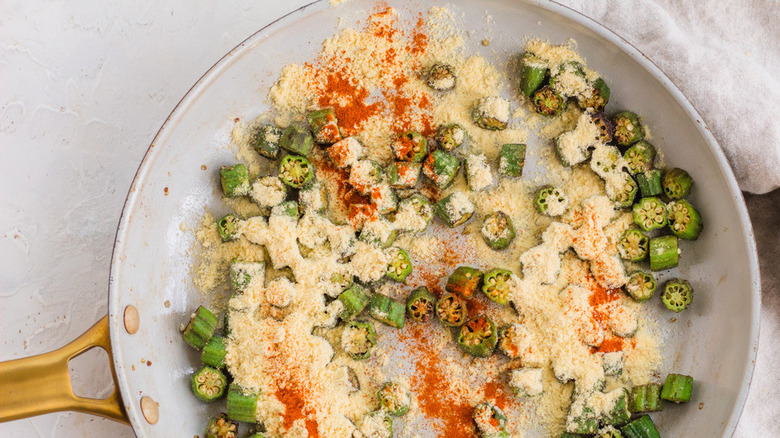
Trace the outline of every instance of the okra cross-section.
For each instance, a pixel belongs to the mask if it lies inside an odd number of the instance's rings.
[[[686,309],[692,301],[693,289],[688,281],[680,279],[672,279],[665,283],[661,298],[663,303],[668,310],[678,313]]]
[[[448,279],[445,288],[446,291],[457,295],[465,299],[472,299],[478,290],[482,282],[484,275],[479,269],[467,266],[458,266]]]
[[[545,63],[542,59],[530,52],[525,52],[521,61],[521,66],[519,88],[521,93],[527,97],[531,97],[536,90],[544,83],[545,77],[548,69]]]
[[[419,178],[423,164],[419,163],[402,161],[397,161],[390,165],[387,170],[387,180],[390,185],[390,187],[398,189],[415,187]]]
[[[348,323],[342,332],[341,341],[342,350],[350,356],[354,360],[363,360],[368,359],[371,355],[371,351],[377,346],[377,336],[373,324],[369,321],[361,322],[353,321]]]
[[[703,226],[701,217],[699,213],[689,202],[684,199],[681,199],[670,202],[667,206],[668,225],[674,235],[681,239],[690,240],[696,240],[699,236],[702,230]]]
[[[406,308],[407,316],[414,321],[423,323],[430,320],[434,313],[437,299],[426,287],[422,286],[415,289],[408,297],[406,303]]]
[[[492,96],[479,99],[476,103],[472,111],[472,119],[475,124],[480,127],[487,130],[503,130],[507,128],[510,115],[510,102],[500,97]]]
[[[642,198],[633,208],[633,217],[635,224],[645,231],[650,231],[656,229],[663,228],[667,223],[667,212],[666,205],[659,199],[655,197]]]
[[[389,278],[397,282],[403,282],[412,273],[412,262],[407,252],[401,248],[397,247],[393,247],[388,250],[389,258],[386,275]]]
[[[510,270],[496,268],[486,273],[485,274],[482,287],[482,292],[491,300],[501,305],[506,305],[509,301],[509,297],[511,290],[512,274]]]
[[[427,157],[423,164],[423,173],[438,187],[444,189],[452,183],[460,168],[460,160],[453,154],[440,150],[436,150]]]
[[[559,115],[566,107],[566,99],[547,85],[534,92],[532,102],[537,113],[549,117]]]
[[[614,135],[614,126],[611,120],[602,112],[596,112],[594,113],[590,113],[590,124],[596,128],[598,140],[603,143],[611,143]]]
[[[449,152],[462,145],[466,138],[466,131],[462,126],[456,123],[451,124],[441,125],[437,128],[437,130],[435,138],[438,145],[445,150]]]
[[[652,144],[643,140],[636,143],[627,149],[624,154],[624,158],[626,161],[629,173],[634,175],[652,170],[655,157],[656,157],[656,151]]]
[[[358,436],[374,438],[393,438],[393,419],[385,410],[379,409],[365,415],[359,427],[359,436],[357,432],[355,435]]]
[[[412,131],[408,131],[403,133],[393,142],[392,147],[395,156],[399,161],[420,162],[424,159],[428,152],[428,147],[427,140],[420,133]]]
[[[526,144],[503,144],[500,153],[498,171],[500,175],[511,177],[521,177],[523,172],[526,150]]]
[[[432,66],[425,75],[426,84],[433,89],[439,91],[444,91],[453,89],[456,84],[456,76],[453,67],[447,64],[437,63]]]
[[[232,166],[224,166],[220,168],[220,181],[224,196],[231,198],[243,196],[247,195],[250,190],[250,185],[247,170],[244,164],[240,163]]]
[[[254,149],[261,155],[269,159],[274,160],[278,158],[280,149],[279,142],[283,133],[281,129],[272,125],[263,125],[259,130],[254,145]]]
[[[603,79],[599,77],[599,78],[592,82],[589,89],[581,93],[577,97],[577,104],[583,109],[591,109],[597,111],[602,111],[610,100],[611,90]]]
[[[476,357],[489,357],[493,352],[497,343],[497,331],[495,326],[488,316],[484,315],[480,315],[468,321],[461,326],[457,340],[457,344],[462,351]]]
[[[514,227],[511,218],[504,212],[498,211],[488,214],[485,218],[481,230],[481,234],[487,245],[494,250],[498,250],[505,249],[514,239],[516,235]]]
[[[473,417],[479,431],[482,437],[498,437],[501,432],[504,432],[504,428],[506,425],[506,417],[500,408],[489,402],[482,402],[475,407]]]
[[[679,262],[679,255],[678,240],[676,236],[663,236],[650,239],[649,246],[649,255],[651,270],[654,271],[669,269],[677,266]]]
[[[212,402],[222,397],[227,386],[227,377],[219,370],[213,367],[205,366],[191,376],[191,388],[195,396],[200,400],[206,402]]]
[[[689,376],[677,374],[669,374],[666,378],[660,395],[663,400],[670,401],[674,403],[682,403],[687,402],[690,400],[692,393],[693,378]]]
[[[649,245],[649,240],[647,236],[639,230],[630,228],[623,232],[617,244],[618,253],[625,260],[636,262],[643,260],[647,257]]]
[[[394,224],[398,229],[403,231],[418,232],[424,231],[428,226],[434,215],[434,210],[429,199],[420,194],[415,194],[400,201]]]
[[[657,286],[656,280],[652,274],[641,271],[633,272],[624,287],[629,296],[638,302],[646,301],[651,298]]]
[[[612,119],[615,128],[614,139],[618,146],[627,147],[643,139],[644,139],[644,130],[639,121],[639,117],[634,113],[629,111],[626,111],[615,114]]]
[[[613,201],[618,208],[627,208],[632,206],[639,191],[637,183],[628,173],[622,171],[611,175],[605,181],[607,194],[610,200]]]
[[[295,188],[302,188],[314,178],[314,168],[310,162],[305,157],[296,155],[287,155],[282,160],[280,165],[279,176],[282,181],[289,186]]]
[[[528,336],[528,330],[522,325],[518,323],[513,323],[499,328],[497,346],[499,351],[511,359],[516,359],[521,357],[524,351]]]
[[[368,307],[368,312],[371,317],[380,322],[389,326],[399,329],[403,327],[405,318],[405,304],[384,295],[377,293],[371,296]]]
[[[687,171],[679,168],[674,168],[665,174],[662,180],[662,185],[664,193],[671,200],[683,198],[689,194],[693,184],[693,180],[690,176]]]
[[[467,195],[462,192],[457,191],[441,199],[434,204],[434,210],[443,221],[451,228],[461,225],[468,221],[472,216],[475,210],[474,206],[469,199]]]
[[[221,413],[210,419],[205,430],[205,438],[236,438],[238,431],[238,422],[233,420],[229,419],[226,413]]]
[[[314,144],[314,140],[308,127],[292,124],[285,129],[279,142],[280,147],[296,155],[307,156],[311,151]]]
[[[558,216],[566,212],[569,205],[569,201],[568,196],[564,193],[562,189],[549,185],[545,185],[537,190],[534,199],[534,205],[537,211],[542,214],[553,217]]]
[[[208,309],[203,306],[199,306],[191,316],[189,322],[184,331],[182,336],[184,341],[194,348],[200,350],[211,338],[214,334],[218,321],[216,316]]]
[[[314,140],[318,143],[328,145],[338,142],[342,139],[338,126],[338,122],[335,115],[335,111],[331,108],[324,108],[319,110],[314,111],[308,115],[309,126],[314,136]]]
[[[437,300],[435,308],[437,317],[444,326],[455,327],[463,325],[468,315],[467,305],[465,300],[451,293],[445,293]]]
[[[238,227],[239,223],[239,218],[231,213],[224,216],[218,220],[217,225],[218,232],[223,242],[235,241],[238,237],[239,233]]]
[[[411,402],[411,398],[408,392],[400,384],[392,382],[386,382],[380,389],[377,394],[380,404],[380,408],[385,410],[389,415],[396,416],[401,416],[406,414],[409,410]]]

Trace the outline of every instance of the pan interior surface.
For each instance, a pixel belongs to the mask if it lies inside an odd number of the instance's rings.
[[[196,256],[194,235],[206,210],[217,216],[229,212],[220,199],[218,167],[236,163],[235,151],[229,147],[234,119],[249,120],[268,110],[267,93],[285,65],[314,60],[322,42],[343,26],[355,26],[374,10],[374,1],[356,0],[335,9],[322,0],[296,12],[252,36],[213,67],[191,90],[162,127],[140,168],[129,194],[118,232],[112,267],[110,298],[111,334],[116,370],[125,405],[136,433],[142,437],[199,436],[216,409],[193,398],[188,379],[200,363],[199,353],[182,342],[179,329],[198,305],[209,302],[193,286],[191,271]],[[521,3],[509,0],[478,2],[454,1],[445,5],[433,0],[387,1],[409,18],[434,6],[450,7],[474,41],[466,44],[506,71],[508,58],[522,52],[524,37],[535,36],[560,44],[574,38],[579,53],[609,81],[612,91],[611,110],[630,109],[641,115],[653,133],[653,143],[664,153],[666,162],[685,169],[697,180],[692,200],[706,220],[705,231],[696,243],[684,242],[681,267],[659,277],[659,284],[671,277],[686,277],[696,289],[695,305],[667,325],[670,316],[659,300],[652,302],[650,311],[668,331],[663,348],[665,362],[661,370],[695,376],[695,403],[670,407],[652,417],[665,436],[731,436],[746,396],[756,346],[759,302],[757,264],[751,232],[743,202],[726,160],[694,111],[675,87],[635,50],[580,15],[554,4]],[[140,312],[140,331],[130,336],[120,323],[124,308],[132,303]],[[159,405],[159,423],[151,425],[144,420],[139,403],[143,396],[151,396]],[[491,38],[490,48],[478,47],[482,38]],[[491,16],[488,29],[485,16]]]

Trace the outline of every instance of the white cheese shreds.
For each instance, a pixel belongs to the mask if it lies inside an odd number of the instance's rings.
[[[364,157],[364,148],[357,138],[353,137],[347,137],[335,143],[328,148],[328,155],[337,167],[342,168],[349,167],[355,164],[360,159]]]
[[[481,154],[470,154],[466,159],[466,167],[469,187],[475,191],[480,191],[492,186],[495,184],[495,180],[491,172],[486,156]]]
[[[279,204],[285,200],[287,194],[286,187],[279,177],[268,176],[257,179],[251,186],[250,196],[254,202],[258,204],[261,207],[273,207]]]
[[[543,384],[543,373],[541,368],[520,368],[520,369],[511,370],[509,384],[516,393],[524,397],[534,397],[539,395],[544,391]]]
[[[589,148],[595,144],[599,139],[599,129],[593,122],[589,113],[584,113],[578,118],[576,126],[573,130],[564,133],[557,137],[556,142],[556,149],[561,159],[568,165],[573,165],[584,161],[590,156],[590,152]]]
[[[474,212],[474,205],[465,193],[458,191],[452,194],[445,206],[447,214],[456,221]]]

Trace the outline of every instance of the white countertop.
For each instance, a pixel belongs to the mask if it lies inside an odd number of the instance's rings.
[[[43,2],[3,1],[0,23],[0,165],[0,334],[0,361],[30,356],[58,348],[81,334],[107,312],[107,283],[113,239],[124,200],[140,161],[163,121],[198,78],[235,45],[277,17],[308,1],[265,2],[234,0],[220,2],[172,0],[167,2],[107,0],[100,2],[73,1]],[[748,198],[761,254],[765,289],[762,334],[754,383],[736,437],[772,436],[769,417],[780,412],[766,412],[764,400],[778,388],[777,366],[780,350],[769,341],[779,334],[777,274],[768,272],[777,256],[779,221],[776,214],[780,199],[777,193]],[[0,425],[0,436],[95,436],[134,437],[131,428],[93,416],[76,413],[56,413]],[[103,396],[111,391],[106,358],[93,353],[72,369],[72,380],[89,395]]]

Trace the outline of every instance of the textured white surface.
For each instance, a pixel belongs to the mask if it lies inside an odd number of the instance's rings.
[[[129,2],[111,1],[97,2],[80,1],[41,3],[3,1],[0,22],[0,167],[0,327],[0,360],[19,358],[54,349],[75,338],[105,314],[109,260],[116,226],[127,191],[139,162],[160,125],[193,83],[228,50],[275,18],[305,2],[209,1]],[[607,8],[605,1],[565,2],[587,12],[634,44],[664,70],[698,108],[722,145],[734,144],[733,126],[742,126],[772,136],[763,151],[776,156],[780,141],[775,117],[767,117],[769,96],[764,93],[754,112],[721,118],[705,109],[728,106],[731,99],[720,89],[729,86],[713,79],[711,94],[696,85],[691,72],[697,70],[701,77],[723,78],[721,71],[733,71],[752,62],[767,68],[767,80],[780,90],[770,73],[780,71],[777,48],[768,52],[754,51],[757,44],[771,45],[780,42],[776,4],[760,15],[747,4],[729,10],[712,8],[713,13],[701,14],[665,1],[645,7],[634,21],[626,6]],[[762,254],[766,304],[763,314],[761,347],[752,391],[736,436],[770,436],[777,431],[777,403],[771,396],[777,386],[776,367],[780,352],[769,342],[778,332],[777,274],[768,272],[779,243],[776,211],[778,196],[749,198]],[[131,429],[113,422],[82,414],[60,413],[0,425],[0,436],[133,436]],[[92,394],[104,394],[111,390],[107,379],[93,376],[107,373],[107,364],[94,355],[85,367],[74,370],[74,380]],[[708,57],[680,56],[679,47],[655,44],[672,29],[689,31],[703,54],[737,54],[714,63]],[[745,189],[761,191],[778,186],[778,180],[752,178],[753,173],[740,179]],[[761,160],[750,154],[743,160],[725,146],[734,166],[755,172]],[[747,81],[735,81],[752,98],[761,94]],[[745,41],[734,46],[723,46],[728,41]]]

